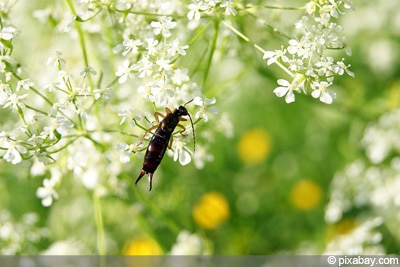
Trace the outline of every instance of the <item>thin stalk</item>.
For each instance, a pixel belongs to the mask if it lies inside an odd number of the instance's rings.
[[[203,82],[203,86],[205,85],[207,80],[208,76],[210,70],[213,57],[216,49],[216,45],[218,37],[219,29],[219,20],[214,20],[214,29],[213,36],[211,40],[211,46],[210,44],[211,49],[208,57],[207,62],[206,68],[204,73]]]
[[[102,211],[101,207],[100,198],[96,192],[94,190],[93,194],[93,198],[94,212],[97,235],[97,240],[98,254],[104,256],[102,255],[106,255],[106,250],[104,232],[104,227],[102,215]]]
[[[227,27],[233,32],[241,38],[247,42],[251,44],[259,51],[264,54],[264,53],[268,52],[267,51],[257,44],[251,41],[250,38],[245,35],[228,23],[224,21],[223,20],[223,24]],[[283,64],[278,61],[274,62],[274,63],[278,65],[280,68],[291,76],[293,76],[293,73],[288,69]]]
[[[79,21],[77,20],[75,20],[76,29],[78,33],[80,45],[81,47],[84,64],[85,68],[89,68],[89,63],[87,51],[86,44],[85,36]],[[66,0],[69,7],[72,13],[73,14],[77,17],[78,17],[73,3],[72,4],[72,0]],[[91,88],[95,87],[94,86],[94,84],[92,80],[91,76],[89,76],[88,79]]]

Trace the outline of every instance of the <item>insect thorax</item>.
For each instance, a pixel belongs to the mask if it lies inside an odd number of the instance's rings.
[[[179,116],[175,115],[175,111],[174,113],[167,114],[167,115],[161,122],[161,128],[165,131],[171,133],[172,133],[179,122]]]

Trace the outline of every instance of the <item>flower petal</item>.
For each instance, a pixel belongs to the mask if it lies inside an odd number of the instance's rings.
[[[287,92],[290,90],[286,87],[278,87],[274,89],[273,93],[275,93],[278,97],[282,97],[287,94]]]
[[[290,90],[287,94],[285,98],[286,103],[289,103],[287,104],[294,102],[295,100],[295,96],[293,92],[293,91]]]

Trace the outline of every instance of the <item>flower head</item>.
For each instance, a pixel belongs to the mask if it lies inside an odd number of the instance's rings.
[[[155,28],[154,29],[154,34],[157,35],[161,34],[163,37],[167,38],[171,36],[172,35],[170,31],[172,29],[176,27],[177,23],[171,20],[173,19],[170,17],[162,16],[159,21],[155,21],[151,22],[151,27]]]
[[[312,86],[313,90],[311,94],[313,98],[319,98],[321,102],[328,104],[332,104],[334,99],[336,96],[335,92],[332,91],[327,89],[332,83],[330,83],[323,81],[320,82],[315,80]]]
[[[51,178],[52,179],[47,179],[47,178],[43,180],[43,186],[38,188],[36,192],[37,197],[42,199],[41,201],[43,206],[46,207],[51,206],[53,202],[53,199],[58,199],[58,194],[54,188],[58,182],[58,181],[60,177],[56,175]]]
[[[206,123],[208,120],[208,113],[210,113],[214,114],[218,113],[218,109],[215,107],[207,107],[216,103],[216,99],[215,98],[209,99],[207,98],[195,97],[193,101],[194,104],[198,106],[200,106],[200,110],[195,114],[195,118],[202,118]]]
[[[290,83],[289,81],[283,79],[279,79],[277,82],[280,86],[275,88],[273,92],[277,95],[275,96],[281,97],[285,96],[285,99],[286,103],[291,103],[295,101],[295,98],[294,91],[299,91],[298,84],[295,82]]]

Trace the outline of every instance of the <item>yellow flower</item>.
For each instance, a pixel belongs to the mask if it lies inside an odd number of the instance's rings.
[[[387,105],[389,109],[395,109],[399,107],[400,107],[400,81],[397,81],[389,88],[387,100]]]
[[[203,195],[199,202],[194,206],[192,211],[195,222],[201,227],[207,229],[213,229],[218,227],[222,223],[229,217],[229,206],[224,196],[219,193],[215,192],[210,192],[204,195]]]
[[[161,248],[156,241],[150,238],[136,238],[138,239],[133,239],[127,242],[125,246],[124,253],[124,255],[163,255],[163,252]]]
[[[246,132],[241,138],[238,145],[238,152],[239,156],[244,163],[251,164],[255,164],[259,163],[265,159],[268,155],[271,149],[271,139],[269,135],[265,131],[261,129],[253,129]]]
[[[321,199],[322,191],[319,185],[314,182],[310,180],[301,180],[296,183],[292,190],[291,195],[291,200],[294,206],[302,210],[310,210],[314,208],[319,204]]]

